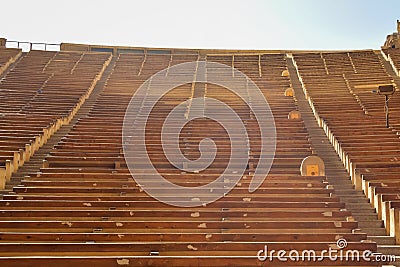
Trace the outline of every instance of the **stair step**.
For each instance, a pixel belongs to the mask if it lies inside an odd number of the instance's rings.
[[[352,196],[348,197],[342,196],[340,197],[341,201],[343,201],[347,203],[357,203],[361,204],[365,203],[369,204],[369,203],[368,199],[364,198],[356,197],[350,197]]]
[[[351,211],[353,216],[359,223],[359,228],[371,236],[377,236],[376,240],[381,242],[382,245],[386,244],[390,245],[394,242],[393,238],[387,237],[382,221],[378,220],[376,212],[369,202],[362,191],[355,190],[349,175],[337,153],[328,139],[324,130],[319,126],[306,98],[305,100],[303,89],[298,77],[297,71],[291,58],[287,58],[287,63],[292,85],[296,95],[298,109],[301,113],[310,138],[312,148],[322,159],[325,163],[325,171],[329,184],[333,186],[335,195],[339,197],[341,202],[344,202],[347,210]]]
[[[348,183],[339,184],[329,183],[334,186],[335,191],[340,192],[343,190],[348,190],[346,191],[353,190],[356,192],[357,192],[354,188],[354,186],[352,184]],[[329,179],[328,180],[329,182]]]
[[[350,177],[350,176],[347,171],[343,169],[345,167],[341,164],[337,164],[339,165],[335,167],[337,168],[333,170],[331,169],[327,169],[325,170],[328,176],[333,176],[331,177],[336,178],[338,179],[342,177],[343,178],[345,178]],[[326,159],[325,160],[326,162]]]
[[[344,190],[341,190],[337,192],[334,192],[338,195],[357,195],[361,197],[365,197],[365,196],[361,191],[357,191],[353,189],[348,189]]]
[[[355,217],[360,216],[367,216],[372,214],[376,215],[376,213],[374,212],[372,212],[368,210],[350,210],[351,211],[353,216]],[[346,209],[348,210],[350,209]]]
[[[361,221],[362,220],[358,221],[358,226],[362,229],[367,228],[371,228],[375,227],[381,229],[383,226],[383,221],[381,220],[375,220]]]
[[[368,210],[375,211],[375,209],[369,204],[371,203],[346,203],[346,207],[351,209],[364,210]]]
[[[393,255],[400,256],[400,245],[378,245],[378,249],[377,251],[385,255]]]
[[[368,236],[368,239],[378,243],[378,244],[383,245],[395,245],[395,239],[394,237],[384,236]]]
[[[363,221],[371,221],[378,220],[378,218],[377,214],[373,213],[367,213],[359,214],[355,214],[353,211],[352,214],[353,216],[358,222]]]
[[[334,184],[336,183],[329,183],[334,186],[335,191],[339,192],[344,193],[343,191],[353,191],[355,193],[359,192],[360,193],[359,191],[355,190],[353,185],[349,183],[340,183]],[[328,180],[329,182],[329,179]]]
[[[372,228],[368,228],[364,227],[365,228],[361,228],[362,232],[366,233],[367,235],[374,236],[382,236],[386,235],[386,232],[384,228],[375,228],[377,227]]]
[[[354,195],[346,194],[341,194],[337,192],[335,192],[335,196],[339,197],[341,199],[351,197],[356,197],[354,196],[361,198],[365,198],[364,196],[360,194],[356,194],[356,192]]]

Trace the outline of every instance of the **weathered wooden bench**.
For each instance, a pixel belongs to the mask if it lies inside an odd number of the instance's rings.
[[[334,54],[321,53],[311,57],[307,55],[295,55],[296,62],[306,94],[317,118],[350,174],[357,189],[363,190],[378,212],[378,217],[384,219],[388,232],[395,227],[396,223],[394,219],[391,220],[389,214],[391,210],[388,206],[398,192],[399,184],[393,175],[399,174],[397,159],[400,142],[395,130],[386,128],[385,125],[382,98],[373,95],[369,92],[380,84],[392,83],[391,78],[384,69],[377,55],[372,51],[361,51],[344,54],[332,53]],[[396,93],[392,100],[397,101],[399,97]],[[320,71],[312,73],[313,68],[321,70]],[[342,106],[346,106],[343,110],[337,109]],[[334,95],[335,101],[330,100]],[[396,114],[394,120],[397,121]]]
[[[270,103],[276,120],[277,138],[276,158],[267,178],[256,192],[249,194],[248,189],[251,179],[251,171],[244,176],[233,190],[219,200],[200,207],[188,208],[175,207],[158,201],[148,196],[132,178],[123,160],[121,130],[125,109],[133,93],[149,76],[166,67],[197,58],[192,55],[130,55],[120,54],[116,65],[104,89],[87,117],[81,119],[50,153],[39,172],[26,176],[21,183],[0,201],[0,263],[6,265],[25,264],[29,266],[42,264],[44,260],[54,260],[58,265],[57,257],[64,256],[64,261],[59,265],[68,264],[130,265],[219,266],[270,266],[307,265],[323,266],[334,265],[375,266],[379,264],[363,261],[359,262],[351,261],[333,262],[324,256],[320,262],[295,261],[279,262],[275,257],[273,262],[263,262],[257,259],[257,252],[264,249],[265,244],[271,249],[320,251],[338,247],[336,241],[344,237],[348,244],[344,251],[377,251],[376,243],[365,241],[366,235],[358,232],[358,225],[328,184],[325,176],[300,176],[300,163],[304,157],[312,153],[306,129],[302,120],[288,120],[288,113],[296,109],[295,100],[284,96],[283,92],[290,84],[289,78],[280,76],[287,66],[283,54],[252,56],[207,56],[207,60],[222,62],[238,68],[255,80]],[[177,103],[195,95],[214,97],[231,104],[247,124],[251,139],[251,150],[257,159],[260,144],[258,127],[251,118],[249,109],[235,96],[227,93],[225,89],[215,86],[195,85],[195,92],[191,92],[191,86],[182,86],[163,98],[163,104],[156,107],[151,117],[147,144],[159,172],[175,183],[189,186],[193,186],[212,181],[221,174],[229,155],[229,140],[218,130],[212,130],[209,123],[203,122],[199,125],[210,129],[202,130],[190,125],[184,130],[190,133],[182,143],[187,143],[186,154],[195,155],[198,141],[207,136],[215,139],[220,148],[217,164],[205,172],[199,174],[183,172],[167,164],[160,148],[160,122]],[[150,186],[173,199],[177,197],[149,179]],[[194,197],[189,196],[178,196],[176,204],[184,204]],[[144,166],[141,170],[145,176],[148,169]],[[45,68],[51,70],[50,65]]]
[[[11,175],[25,162],[29,160],[33,153],[46,143],[47,139],[64,124],[69,122],[91,92],[106,66],[111,60],[110,54],[100,54],[65,52],[61,53],[41,51],[31,51],[25,55],[21,55],[22,51],[18,50],[21,58],[18,63],[2,80],[0,84],[1,96],[0,114],[4,115],[0,119],[0,127],[1,145],[6,144],[10,147],[7,151],[20,153],[19,160],[17,154],[12,158],[5,158],[0,160],[4,170],[0,171],[1,188],[4,188],[5,181],[10,179]],[[51,64],[59,60],[59,54],[62,59],[62,63]],[[68,63],[70,67],[66,69],[64,63]],[[65,84],[68,84],[68,90],[65,90]],[[11,159],[11,164],[5,162]],[[2,48],[0,55],[4,52]]]

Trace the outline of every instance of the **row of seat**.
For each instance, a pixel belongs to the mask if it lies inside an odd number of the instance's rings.
[[[400,52],[398,48],[396,50],[395,48],[393,49],[389,48],[391,49],[384,49],[383,52],[387,57],[390,62],[395,70],[398,76],[400,76]]]
[[[0,189],[3,189],[13,173],[28,160],[62,125],[69,123],[74,115],[90,94],[111,58],[111,54],[104,54],[65,52],[31,51],[22,55],[15,66],[7,72],[0,83]],[[0,54],[7,51],[15,52],[15,49],[1,49]]]
[[[394,124],[390,129],[386,127],[384,107],[384,97],[370,93],[372,89],[376,89],[379,84],[393,83],[392,77],[387,74],[379,57],[379,52],[369,50],[360,52],[338,53],[295,54],[294,59],[303,84],[303,88],[318,121],[325,131],[350,174],[357,189],[363,190],[378,213],[378,217],[384,221],[388,234],[396,237],[396,242],[400,244],[399,196],[400,190],[398,172],[400,165],[398,154],[400,147],[397,125],[399,109],[395,107],[391,108],[391,119]],[[326,58],[339,58],[332,64],[338,72],[330,73]],[[400,97],[397,91],[391,98],[390,103],[398,102]]]
[[[0,75],[13,63],[21,56],[22,52],[20,49],[8,49],[1,47],[0,48]]]
[[[243,55],[190,55],[119,54],[104,88],[87,117],[81,118],[50,153],[40,172],[25,179],[0,201],[0,261],[3,265],[16,266],[22,262],[27,265],[39,265],[50,259],[61,267],[76,264],[103,266],[138,265],[169,266],[326,266],[331,265],[378,266],[377,263],[364,261],[333,261],[326,255],[315,261],[280,261],[275,253],[271,261],[264,262],[257,258],[257,253],[267,245],[270,250],[315,251],[319,256],[324,250],[339,249],[337,241],[344,238],[348,243],[343,252],[377,250],[376,243],[366,241],[366,235],[357,231],[357,224],[329,186],[325,176],[301,176],[300,165],[303,158],[312,154],[307,131],[301,118],[293,120],[288,118],[288,113],[296,109],[296,99],[283,94],[290,85],[290,79],[280,75],[287,68],[284,54]],[[207,138],[214,140],[218,148],[216,159],[206,170],[192,173],[180,170],[171,165],[164,153],[161,137],[162,124],[168,114],[179,103],[199,97],[215,98],[231,106],[243,121],[250,137],[249,145],[251,158],[240,180],[230,192],[215,202],[196,207],[187,208],[168,205],[148,196],[140,184],[133,180],[124,158],[122,134],[125,111],[132,97],[144,81],[160,70],[182,63],[197,60],[224,63],[241,71],[253,79],[270,105],[275,121],[277,135],[275,157],[270,173],[257,191],[250,194],[248,189],[260,156],[260,134],[259,127],[252,111],[238,96],[222,86],[208,83],[188,83],[175,88],[163,96],[154,107],[146,123],[146,146],[153,165],[164,178],[178,185],[190,187],[204,185],[214,180],[225,171],[231,152],[230,137],[220,124],[210,119],[196,119],[186,124],[180,133],[179,142],[182,153],[192,160],[200,156],[198,148],[200,139]],[[163,188],[150,177],[147,185],[171,200],[178,200],[181,205],[196,200],[190,195],[175,196],[174,191]],[[220,77],[223,81],[232,79],[231,73],[223,72]],[[144,177],[148,174],[149,165],[140,169]],[[228,181],[221,181],[216,188],[223,188]],[[195,112],[189,103],[185,112]],[[204,108],[213,110],[212,105]],[[165,75],[173,75],[166,70]]]

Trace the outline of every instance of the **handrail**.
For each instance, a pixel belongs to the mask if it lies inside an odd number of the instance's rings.
[[[50,43],[38,42],[18,41],[11,40],[7,40],[6,43],[6,47],[8,48],[20,48],[26,51],[34,50],[54,51],[60,51],[60,46],[61,44]],[[49,50],[49,48],[53,47],[56,49],[51,49]],[[14,46],[12,45],[13,43],[14,45]],[[24,45],[29,45],[27,46]],[[16,47],[15,46],[16,43]]]

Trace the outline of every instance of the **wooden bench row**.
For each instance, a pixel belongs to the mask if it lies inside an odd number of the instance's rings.
[[[22,54],[22,50],[18,49],[8,48],[0,48],[0,75],[2,75],[5,70],[19,58]]]
[[[372,51],[348,52],[348,60],[344,54],[337,55],[337,53],[330,54],[322,53],[312,59],[307,55],[295,55],[294,57],[303,84],[303,88],[320,126],[324,129],[328,137],[349,173],[356,188],[363,191],[377,210],[379,218],[384,220],[388,235],[396,236],[396,242],[400,243],[399,218],[399,211],[396,207],[397,200],[389,197],[398,193],[400,189],[398,153],[400,146],[400,141],[395,129],[386,128],[383,108],[383,100],[370,92],[376,84],[391,83],[392,78],[386,72],[377,55]],[[316,73],[312,71],[313,68],[324,69],[324,61],[326,57],[339,59],[330,64],[338,69],[334,74],[320,72]],[[355,73],[348,72],[350,66],[348,63],[350,59]],[[395,93],[393,97],[394,101],[398,101],[399,95]],[[385,177],[383,171],[390,175]],[[332,97],[338,100],[332,101]]]
[[[121,131],[125,110],[132,95],[142,82],[159,70],[189,60],[193,60],[193,56],[157,55],[129,55],[119,54],[117,63],[102,92],[87,117],[81,119],[50,153],[40,171],[25,177],[20,186],[16,187],[0,201],[0,261],[11,266],[17,264],[24,257],[30,265],[42,264],[41,259],[54,260],[61,255],[72,264],[182,266],[269,266],[307,265],[324,266],[333,265],[376,266],[380,264],[363,261],[331,261],[323,256],[319,262],[295,261],[279,262],[275,256],[273,262],[264,262],[257,259],[257,253],[267,245],[272,249],[320,251],[337,248],[337,239],[346,238],[348,246],[342,251],[377,251],[376,243],[365,241],[366,235],[359,232],[357,223],[335,195],[324,176],[300,176],[301,159],[312,153],[309,139],[302,120],[288,120],[288,112],[296,109],[296,99],[284,97],[284,91],[290,84],[288,77],[280,76],[286,65],[283,55],[239,56],[206,56],[207,60],[229,62],[258,80],[260,89],[271,104],[272,111],[276,117],[277,141],[276,159],[268,176],[257,191],[250,195],[248,189],[252,176],[252,170],[247,171],[233,189],[219,200],[199,207],[189,208],[168,205],[148,196],[140,185],[133,180],[123,161]],[[179,87],[167,94],[155,108],[148,122],[148,148],[159,172],[172,182],[185,186],[196,186],[212,181],[222,173],[229,154],[229,138],[222,130],[206,120],[193,121],[182,130],[180,141],[187,155],[197,155],[198,141],[205,137],[212,138],[218,144],[217,164],[209,170],[198,173],[184,172],[169,165],[163,155],[160,136],[162,120],[177,104],[190,98],[204,96],[216,98],[231,105],[246,123],[251,141],[250,151],[256,161],[260,153],[260,139],[258,127],[247,106],[238,98],[219,86],[195,84]],[[177,196],[148,177],[149,186],[184,206],[186,202],[194,200],[192,195]],[[141,171],[144,177],[148,175],[146,166]],[[225,182],[216,185],[223,187]]]
[[[0,159],[0,189],[4,189],[6,182],[10,179],[11,175],[29,159],[62,125],[68,124],[90,94],[111,59],[110,54],[72,53],[61,53],[38,51],[32,51],[27,54],[22,55],[16,66],[7,73],[0,83],[0,97],[2,101],[0,108],[1,115],[0,122],[0,136],[2,141]],[[52,64],[53,60],[57,62],[59,54],[64,59],[61,64]],[[64,69],[66,61],[72,69],[68,72]],[[63,69],[63,71],[57,71],[57,67]],[[65,89],[67,83],[69,90]]]
[[[386,49],[382,51],[382,54],[387,57],[387,58],[390,62],[396,72],[397,75],[400,76],[400,49],[396,48],[392,48],[394,49]]]

